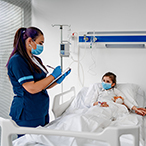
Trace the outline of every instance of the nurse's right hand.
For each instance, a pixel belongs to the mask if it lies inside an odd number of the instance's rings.
[[[53,71],[51,75],[56,79],[60,74],[61,76],[61,66],[57,66]]]

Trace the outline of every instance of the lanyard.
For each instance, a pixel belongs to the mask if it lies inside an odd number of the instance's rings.
[[[34,63],[39,67],[47,74],[48,73],[43,67],[36,59],[36,58],[32,56],[31,58]]]

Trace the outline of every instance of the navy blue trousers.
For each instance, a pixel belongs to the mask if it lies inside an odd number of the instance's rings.
[[[31,127],[44,126],[49,123],[49,114],[47,115],[43,118],[36,119],[32,120],[27,120],[29,121],[24,120],[20,119],[22,120],[16,120],[12,119],[17,123],[17,125],[24,127]],[[18,135],[18,137],[24,136],[22,135]]]

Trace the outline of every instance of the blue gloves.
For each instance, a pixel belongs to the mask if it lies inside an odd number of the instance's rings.
[[[69,71],[65,73],[62,77],[57,80],[56,83],[60,84],[71,71],[70,69]]]
[[[61,76],[61,67],[59,66],[57,66],[54,70],[51,75],[56,79],[60,74]]]

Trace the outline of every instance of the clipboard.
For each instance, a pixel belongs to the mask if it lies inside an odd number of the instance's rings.
[[[44,90],[48,88],[59,79],[66,73],[72,70],[71,69],[69,66],[68,68],[67,68],[62,72],[60,76],[59,76],[50,83]]]

